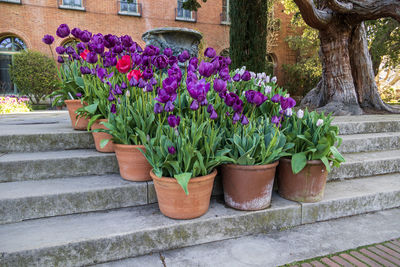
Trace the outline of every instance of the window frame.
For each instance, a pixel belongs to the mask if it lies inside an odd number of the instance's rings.
[[[14,4],[18,4],[22,5],[22,0],[0,0],[0,3],[7,3]]]
[[[86,11],[85,7],[86,1],[84,0],[80,0],[81,2],[81,6],[77,6],[65,4],[64,3],[65,0],[58,0],[58,8],[61,9],[73,10],[82,11]]]
[[[196,11],[192,11],[181,8],[179,8],[181,2],[181,6],[185,1],[186,3],[186,0],[177,0],[177,6],[175,9],[175,20],[178,21],[193,22],[197,22],[197,13]],[[190,17],[182,16],[178,16],[179,10],[181,9],[183,10],[182,13],[185,14],[185,12],[190,12]]]
[[[132,0],[135,2],[131,3],[125,3],[128,1],[124,0],[117,0],[119,5],[118,11],[118,15],[132,16],[141,17],[142,15],[142,4],[137,1],[139,0]],[[122,7],[121,5],[122,3],[131,4],[135,4],[136,6],[136,12],[132,12],[128,10],[129,11],[122,11],[121,8]]]
[[[222,1],[222,11],[220,15],[220,19],[221,19],[220,23],[223,25],[230,25],[231,23],[229,13],[229,0],[223,0]],[[226,5],[223,4],[224,1],[226,2]],[[224,10],[224,6],[225,8],[225,13]]]

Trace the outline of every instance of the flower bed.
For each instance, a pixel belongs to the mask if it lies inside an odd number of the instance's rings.
[[[26,97],[21,97],[10,95],[12,96],[7,96],[1,97],[0,95],[0,114],[16,113],[23,112],[30,112],[31,110],[30,106],[29,105],[29,99]]]

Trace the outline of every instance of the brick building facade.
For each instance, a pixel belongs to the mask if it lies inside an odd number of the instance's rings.
[[[161,27],[183,27],[198,30],[203,34],[207,46],[212,46],[219,52],[229,47],[229,23],[226,23],[228,19],[226,15],[227,9],[227,0],[211,0],[201,6],[198,12],[187,12],[179,8],[183,0],[136,0],[136,4],[128,5],[118,0],[0,0],[0,54],[2,73],[0,78],[4,80],[6,68],[4,63],[12,57],[4,58],[13,52],[1,46],[6,37],[8,42],[21,40],[27,48],[49,54],[50,52],[47,46],[42,43],[41,39],[46,34],[53,34],[56,38],[54,46],[62,45],[62,40],[54,35],[59,24],[64,23],[68,24],[70,28],[77,27],[88,30],[94,33],[111,33],[119,36],[127,34],[131,35],[134,40],[143,45],[142,34],[149,29]],[[284,81],[281,65],[293,62],[293,51],[290,51],[284,39],[287,34],[290,17],[284,14],[281,5],[277,5],[275,9],[275,15],[280,21],[280,30],[279,37],[272,49],[275,66],[275,74],[280,82]]]

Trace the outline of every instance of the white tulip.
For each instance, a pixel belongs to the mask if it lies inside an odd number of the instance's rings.
[[[265,94],[267,94],[271,93],[272,89],[272,87],[268,85],[265,87]]]
[[[316,121],[316,126],[318,127],[323,124],[324,121],[322,119],[318,119],[317,123]]]
[[[300,109],[297,111],[297,117],[301,119],[304,117],[304,111]]]
[[[277,81],[277,77],[275,76],[273,77],[272,77],[271,81],[272,83],[276,83]]]

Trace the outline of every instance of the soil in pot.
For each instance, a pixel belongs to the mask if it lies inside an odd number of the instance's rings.
[[[244,165],[228,164],[222,166],[222,178],[224,193],[224,197],[226,205],[239,210],[259,210],[267,208],[270,206],[276,168],[279,162],[278,161],[271,164],[265,165],[254,165],[248,166]]]
[[[301,202],[317,202],[323,199],[326,182],[328,173],[324,164],[319,160],[308,161],[304,169],[297,174],[293,174],[291,166],[291,160],[286,158],[280,159],[280,164],[278,168],[278,189],[279,195],[286,199]]]
[[[152,168],[148,161],[138,149],[139,148],[145,151],[145,147],[141,145],[134,145],[114,144],[114,151],[115,151],[119,167],[121,177],[127,180],[132,181],[150,181],[151,179],[150,174],[149,174]]]
[[[111,139],[113,137],[112,136],[106,133],[100,132],[92,132],[93,137],[95,144],[96,150],[100,152],[107,153],[115,152],[114,151],[114,145]],[[91,127],[92,130],[99,129],[109,129],[106,127],[102,124],[99,123],[103,122],[107,122],[109,120],[105,119],[99,119],[101,120],[97,120]],[[101,148],[100,143],[102,139],[108,139],[109,141],[105,147]]]
[[[158,178],[151,170],[150,174],[153,179],[154,184],[158,200],[160,211],[166,216],[175,219],[191,219],[199,217],[203,215],[208,211],[213,185],[217,172],[215,169],[211,174],[204,176],[193,178],[190,179],[188,186],[189,193],[187,196],[175,178],[164,177]]]
[[[67,107],[71,121],[71,122],[73,129],[78,130],[87,130],[87,127],[89,122],[89,118],[79,117],[77,119],[77,113],[76,115],[75,111],[84,106],[81,104],[81,100],[66,100],[64,101],[67,106]]]

